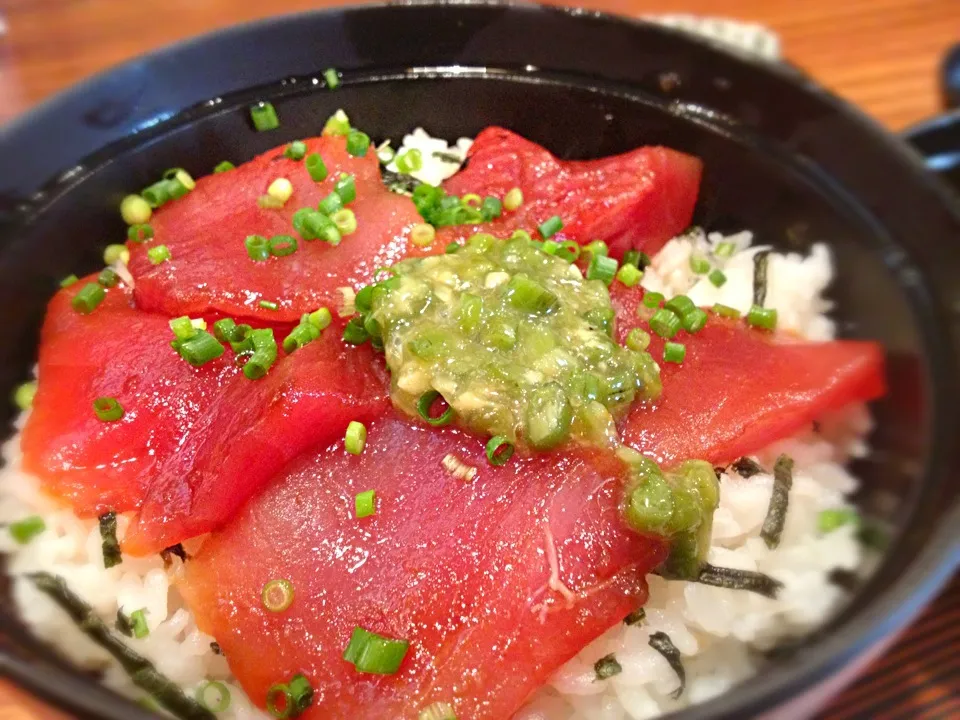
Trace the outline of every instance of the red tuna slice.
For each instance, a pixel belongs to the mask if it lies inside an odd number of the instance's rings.
[[[565,222],[556,239],[572,239],[583,244],[599,238],[607,243],[612,255],[619,257],[632,247],[654,254],[670,239],[687,228],[691,220],[698,193],[702,167],[700,159],[663,147],[644,147],[619,155],[588,161],[561,161],[544,148],[506,129],[490,127],[479,133],[469,152],[468,166],[445,183],[444,188],[450,194],[462,195],[468,193],[503,198],[510,189],[517,187],[523,191],[524,202],[518,210],[506,213],[485,229],[496,234],[520,228],[533,232],[540,223],[557,214]]]
[[[666,544],[625,530],[619,515],[621,464],[613,455],[586,449],[514,459],[501,468],[488,465],[481,441],[454,429],[422,428],[390,416],[371,427],[365,452],[356,458],[337,448],[299,461],[221,531],[211,536],[188,564],[180,587],[201,628],[214,636],[248,695],[262,708],[269,686],[303,672],[317,692],[306,718],[416,718],[419,711],[437,702],[451,703],[458,717],[482,720],[507,718],[564,662],[646,600],[645,575],[665,559]],[[362,674],[341,658],[355,626],[410,642],[409,651],[395,676]],[[288,611],[271,613],[260,604],[263,585],[276,577],[291,581],[296,596]],[[450,453],[479,470],[472,482],[456,479],[440,463]],[[376,489],[376,515],[361,519],[354,517],[355,494]]]
[[[304,449],[326,445],[342,434],[349,420],[374,417],[388,405],[385,372],[370,348],[347,347],[340,341],[340,327],[330,327],[320,338],[288,357],[281,357],[265,378],[251,382],[240,372],[229,349],[221,357],[197,369],[188,364],[168,345],[172,335],[167,318],[135,309],[122,288],[109,289],[106,300],[90,315],[76,314],[69,302],[83,282],[60,292],[51,302],[43,330],[39,362],[39,387],[23,437],[24,469],[40,476],[46,490],[72,504],[77,513],[88,517],[112,510],[140,510],[123,544],[126,552],[146,554],[209,531],[226,522],[240,506]],[[96,418],[91,402],[99,396],[116,397],[126,412],[120,421],[103,423]]]
[[[660,365],[663,390],[661,397],[651,405],[635,404],[621,427],[623,442],[668,466],[689,458],[697,458],[720,464],[754,453],[773,442],[796,434],[825,413],[853,403],[876,399],[885,393],[884,355],[878,343],[861,341],[804,342],[750,328],[742,321],[723,319],[711,313],[707,325],[695,335],[681,331],[673,340],[687,346],[683,364],[661,362],[664,340],[651,332],[651,352]],[[650,329],[637,313],[643,293],[639,288],[628,289],[616,284],[611,293],[617,311],[618,335],[621,343],[632,328]]]
[[[258,319],[264,322],[298,321],[300,314],[339,302],[338,286],[360,286],[370,281],[376,268],[390,264],[407,254],[409,229],[422,221],[410,199],[387,191],[380,181],[378,161],[373,150],[360,159],[347,154],[342,136],[307,139],[307,153],[320,153],[330,174],[320,183],[313,182],[304,163],[284,157],[280,146],[235,169],[198,179],[194,191],[156,211],[151,221],[156,236],[147,244],[128,243],[131,253],[130,269],[136,280],[136,303],[145,309],[173,315],[211,314]],[[357,230],[335,247],[319,240],[304,242],[292,227],[291,217],[299,208],[314,207],[331,192],[341,172],[354,174],[358,198],[347,206],[357,215]],[[253,234],[265,236],[292,235],[298,239],[297,252],[257,263],[249,258],[243,240]],[[257,202],[273,180],[282,177],[292,181],[294,193],[281,210],[260,208]],[[147,257],[148,248],[161,244],[168,246],[172,259],[154,266]],[[278,303],[278,311],[259,307],[261,299]]]

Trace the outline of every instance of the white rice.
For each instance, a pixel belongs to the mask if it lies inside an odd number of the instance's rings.
[[[620,622],[559,670],[514,720],[638,720],[713,698],[759,670],[755,649],[767,649],[785,638],[804,634],[825,622],[843,601],[842,591],[828,580],[832,569],[853,570],[863,565],[863,553],[850,525],[821,536],[816,527],[821,510],[842,507],[859,482],[843,468],[850,457],[862,455],[871,419],[862,405],[822,419],[817,427],[762,451],[758,457],[765,468],[782,452],[795,460],[794,482],[781,544],[771,551],[758,536],[773,485],[770,473],[743,479],[731,471],[721,477],[720,507],[716,512],[709,560],[713,565],[765,572],[785,585],[775,601],[750,593],[651,577],[645,622],[631,627]],[[26,545],[16,545],[8,532],[0,532],[0,551],[8,553],[15,600],[28,626],[81,667],[104,670],[104,684],[134,698],[142,697],[121,669],[22,575],[41,570],[57,574],[111,626],[119,610],[146,608],[149,636],[129,641],[133,649],[190,692],[207,680],[225,681],[233,698],[229,709],[217,716],[237,720],[269,717],[254,706],[233,680],[225,660],[210,648],[214,639],[199,631],[172,584],[179,560],[167,570],[158,556],[144,559],[127,558],[117,567],[105,570],[97,521],[81,520],[40,493],[38,479],[22,472],[18,432],[3,446],[4,469],[0,472],[0,524],[40,514],[47,529]],[[644,274],[643,286],[670,296],[685,292],[701,307],[720,302],[745,312],[751,305],[754,248],[748,231],[725,237],[694,230],[668,243]],[[779,310],[779,326],[811,339],[830,339],[835,331],[822,293],[833,275],[827,246],[817,245],[808,256],[772,253],[769,258],[767,306]],[[470,141],[462,138],[453,149],[419,129],[404,138],[403,147],[420,147],[425,167],[416,177],[437,183],[456,170],[431,154],[436,151],[465,153]],[[739,251],[722,265],[728,282],[720,289],[690,271],[690,254],[711,252],[721,241],[736,241]],[[677,675],[647,641],[654,632],[665,632],[681,653],[687,676],[686,690],[678,701],[669,697],[678,685]],[[613,652],[623,671],[609,680],[596,681],[594,662]],[[128,521],[118,518],[121,537]]]

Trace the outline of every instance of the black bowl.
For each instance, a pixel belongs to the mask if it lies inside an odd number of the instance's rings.
[[[0,134],[3,240],[0,249],[0,311],[7,339],[0,349],[0,389],[5,394],[28,376],[45,305],[63,275],[96,268],[102,246],[123,236],[116,204],[129,189],[143,187],[167,167],[181,165],[198,176],[222,159],[243,160],[274,145],[318,132],[325,117],[341,105],[373,138],[398,137],[419,123],[444,138],[471,135],[492,122],[512,128],[568,158],[587,158],[659,142],[698,155],[707,163],[696,220],[712,230],[754,229],[762,242],[802,251],[821,239],[832,244],[840,278],[833,290],[843,335],[878,339],[888,352],[890,393],[874,408],[877,424],[871,457],[856,469],[865,480],[858,500],[867,513],[890,529],[890,549],[847,609],[818,634],[781,655],[761,674],[716,701],[681,713],[684,718],[744,717],[777,707],[819,686],[911,619],[955,568],[960,554],[953,535],[960,520],[958,485],[960,290],[960,209],[911,151],[862,115],[788,68],[738,57],[670,30],[593,13],[526,6],[429,3],[355,8],[280,18],[228,30],[178,45],[109,71],[41,106]],[[0,655],[0,671],[57,705],[85,716],[116,719],[147,718],[147,713],[68,668],[22,629],[8,601],[0,610],[6,645]],[[277,132],[253,133],[246,108],[259,98],[272,100],[283,124]],[[331,93],[312,79],[329,65],[344,70],[343,88]]]

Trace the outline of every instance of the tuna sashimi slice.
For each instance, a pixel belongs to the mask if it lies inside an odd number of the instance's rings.
[[[122,286],[108,290],[106,300],[88,316],[73,311],[70,301],[85,281],[58,292],[49,307],[40,346],[38,391],[23,436],[24,468],[40,477],[46,490],[70,503],[79,515],[90,516],[109,511],[140,510],[123,547],[133,554],[147,554],[218,527],[292,459],[306,448],[325,446],[342,434],[349,420],[375,417],[389,404],[383,365],[370,349],[344,346],[336,326],[291,356],[280,358],[265,378],[251,382],[240,372],[229,349],[219,358],[197,369],[189,365],[168,345],[172,337],[167,318],[135,309]],[[99,396],[116,397],[126,412],[119,422],[101,422],[94,414],[92,402]]]
[[[320,183],[312,181],[304,161],[286,159],[280,146],[230,171],[199,178],[193,191],[157,210],[150,222],[156,235],[149,243],[128,243],[131,253],[130,269],[136,280],[136,301],[141,308],[173,315],[213,314],[260,319],[263,323],[297,321],[301,314],[339,301],[338,286],[361,286],[371,279],[376,268],[388,265],[407,254],[410,227],[422,222],[410,199],[390,192],[381,184],[377,156],[371,149],[362,159],[347,154],[343,137],[324,137],[307,140],[307,153],[320,153],[330,174]],[[298,209],[312,207],[331,192],[341,172],[355,175],[357,198],[347,206],[356,214],[357,230],[335,247],[321,240],[303,241],[293,229],[291,218]],[[297,252],[257,263],[249,258],[243,240],[253,234],[265,236],[292,235],[298,239]],[[295,192],[281,209],[262,209],[257,203],[272,181],[282,177],[291,181]],[[148,248],[161,244],[168,246],[172,259],[154,266],[147,257]],[[259,307],[261,299],[278,303],[277,311]]]
[[[469,152],[467,166],[443,185],[449,194],[461,195],[469,193],[502,198],[514,187],[522,189],[524,202],[516,211],[504,213],[500,219],[483,228],[497,234],[520,228],[533,232],[540,223],[555,215],[560,216],[565,225],[555,239],[572,239],[584,244],[598,238],[607,242],[612,255],[619,257],[630,248],[641,249],[652,255],[670,239],[687,228],[691,220],[698,193],[703,163],[695,157],[663,147],[644,147],[619,155],[587,161],[561,161],[539,145],[503,128],[490,126],[478,135]]]
[[[707,325],[695,335],[682,331],[672,340],[686,345],[686,355],[682,364],[660,362],[663,392],[655,403],[634,405],[621,427],[623,442],[668,466],[692,457],[722,464],[755,452],[775,441],[794,435],[827,412],[855,403],[876,399],[885,393],[884,356],[879,343],[862,341],[801,342],[747,327],[743,321],[727,320],[711,314]],[[629,289],[615,283],[611,293],[617,313],[618,337],[622,343],[631,328],[650,329],[637,313],[643,293],[639,288]],[[650,351],[658,361],[663,355],[664,340],[652,332]]]
[[[457,430],[419,427],[404,419],[388,417],[372,425],[364,454],[352,457],[338,447],[300,461],[220,531],[211,536],[186,566],[180,587],[201,628],[216,638],[233,671],[251,698],[262,707],[268,687],[303,672],[317,692],[306,718],[416,718],[420,710],[438,702],[451,703],[458,717],[479,720],[507,718],[564,662],[646,600],[645,575],[666,557],[665,543],[629,532],[619,519],[622,465],[613,455],[584,449],[514,459],[503,468],[488,465],[481,441]],[[406,657],[395,676],[361,674],[341,657],[355,626],[411,642]],[[291,581],[296,596],[288,611],[271,613],[260,604],[263,585],[276,577]],[[457,479],[442,468],[442,459],[451,454],[479,470],[472,482]],[[353,516],[356,493],[376,490],[376,515],[360,519]]]

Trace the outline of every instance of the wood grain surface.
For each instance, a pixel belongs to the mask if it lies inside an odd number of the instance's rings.
[[[659,0],[586,0],[583,5],[628,15],[680,12],[734,18],[765,24],[780,35],[786,57],[836,93],[857,104],[894,131],[936,114],[941,108],[936,77],[940,61],[949,45],[960,42],[960,0]],[[0,39],[0,121],[6,121],[54,93],[94,73],[171,42],[227,25],[285,12],[309,9],[336,3],[320,0],[166,0],[157,4],[137,0],[0,0],[0,11],[8,29]],[[830,720],[960,718],[960,581],[956,581],[918,623],[824,714]],[[7,720],[51,720],[62,717],[0,680],[0,718]]]

